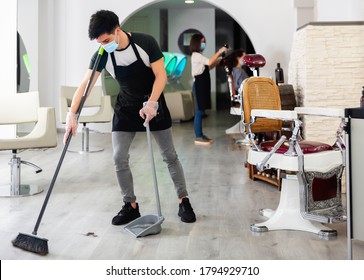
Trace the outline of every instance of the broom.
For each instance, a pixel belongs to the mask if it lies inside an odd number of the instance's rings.
[[[63,161],[73,134],[69,133],[68,137],[65,144],[59,161],[57,166],[52,180],[40,212],[32,234],[20,233],[18,235],[12,242],[13,246],[18,247],[25,250],[42,255],[48,254],[48,239],[37,237],[37,232],[48,202]],[[96,60],[94,65],[92,71],[90,78],[87,84],[80,103],[79,107],[77,111],[77,117],[78,119],[86,99],[97,68],[104,50],[103,46],[100,46]]]

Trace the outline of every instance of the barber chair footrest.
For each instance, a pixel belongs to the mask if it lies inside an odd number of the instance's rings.
[[[345,222],[347,219],[346,213],[346,209],[341,206],[325,210],[318,211],[306,212],[302,213],[302,216],[306,219],[319,222],[322,223],[330,224],[334,223]]]
[[[335,230],[320,230],[320,232],[318,234],[319,237],[323,239],[329,239],[336,238],[337,236],[337,231]]]

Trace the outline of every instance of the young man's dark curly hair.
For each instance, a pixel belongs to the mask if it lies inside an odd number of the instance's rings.
[[[115,28],[119,26],[119,18],[114,12],[106,10],[100,10],[91,16],[89,24],[88,35],[90,39],[91,40],[96,39],[101,35],[105,33],[110,34],[114,32]]]

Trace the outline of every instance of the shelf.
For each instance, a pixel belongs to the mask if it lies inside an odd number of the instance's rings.
[[[275,178],[265,176],[267,175],[258,174],[258,172],[255,166],[248,164],[247,163],[247,167],[249,170],[249,178],[253,180],[261,180],[266,182],[275,186],[277,186],[277,187],[280,192],[281,187],[280,170],[274,169],[268,169],[263,172],[266,173],[275,173],[277,177]]]
[[[276,178],[267,177],[262,175],[256,174],[253,175],[253,180],[256,179],[264,181],[269,183],[278,187],[278,191],[279,189],[280,191],[281,181]]]

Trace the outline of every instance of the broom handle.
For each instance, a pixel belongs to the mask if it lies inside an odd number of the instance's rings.
[[[62,152],[54,174],[48,190],[36,223],[34,229],[32,233],[33,235],[37,235],[37,232],[44,213],[50,197],[52,191],[58,175],[70,142],[72,137],[72,133],[70,132],[67,139]],[[79,117],[82,109],[88,95],[94,76],[102,55],[103,55],[104,48],[101,45],[94,65],[92,71],[90,78],[87,84],[77,111],[77,120]]]
[[[151,140],[149,123],[147,123],[146,126],[147,138],[149,151],[151,163],[152,170],[154,183],[154,188],[157,206],[157,209],[159,217],[161,217],[162,216],[160,203],[158,187],[157,180],[156,171],[153,153],[152,142]]]

